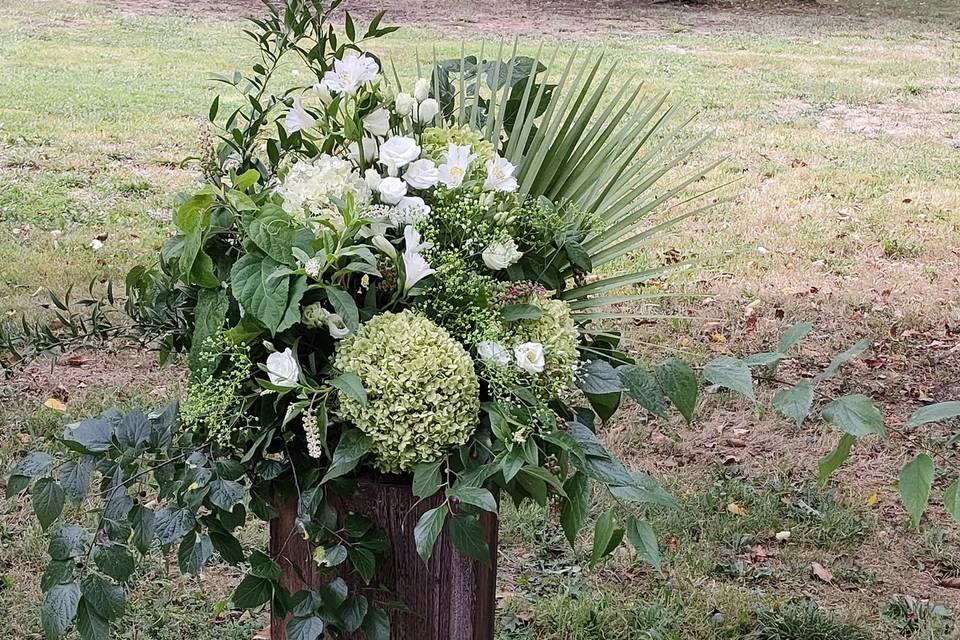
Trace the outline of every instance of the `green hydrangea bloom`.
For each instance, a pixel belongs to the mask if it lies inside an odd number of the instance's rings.
[[[482,133],[472,129],[467,125],[454,126],[432,127],[424,130],[421,145],[423,157],[430,159],[440,164],[450,143],[458,145],[470,145],[473,153],[478,156],[474,166],[483,166],[486,161],[494,158],[494,149],[492,143],[485,139]]]
[[[334,363],[339,370],[358,374],[367,392],[368,402],[366,406],[344,395],[340,396],[340,413],[371,438],[376,468],[389,473],[411,471],[417,463],[435,461],[452,447],[464,444],[477,427],[479,410],[479,384],[471,357],[448,332],[428,319],[408,310],[396,314],[384,313],[363,324],[356,334],[341,341]]]

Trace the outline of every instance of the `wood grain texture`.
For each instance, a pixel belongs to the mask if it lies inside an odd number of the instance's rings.
[[[491,563],[487,564],[462,556],[454,547],[446,530],[438,540],[429,564],[424,564],[417,554],[413,537],[413,529],[421,514],[443,502],[442,493],[418,505],[409,482],[389,475],[358,479],[358,490],[353,497],[342,501],[341,513],[354,512],[371,518],[385,533],[389,541],[388,550],[380,571],[367,588],[356,576],[343,575],[353,593],[361,593],[372,602],[399,601],[407,605],[409,612],[396,612],[391,615],[391,640],[492,640],[495,619],[496,555],[499,523],[492,514],[485,513],[479,520],[491,550]],[[283,584],[292,592],[325,584],[329,579],[312,560],[313,548],[295,529],[296,502],[288,501],[277,505],[279,516],[270,524],[270,553],[283,569]],[[271,621],[271,640],[286,640],[283,618]],[[363,638],[359,633],[350,640]]]

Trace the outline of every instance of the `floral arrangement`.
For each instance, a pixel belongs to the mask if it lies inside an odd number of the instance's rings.
[[[577,542],[597,482],[617,501],[670,503],[672,498],[647,476],[630,472],[603,448],[595,432],[617,410],[624,392],[658,416],[670,400],[686,414],[697,384],[690,367],[674,359],[649,372],[618,348],[619,334],[606,323],[623,315],[611,306],[638,298],[629,288],[659,274],[660,268],[619,274],[608,267],[651,234],[638,232],[647,215],[703,175],[701,171],[652,196],[649,189],[692,151],[665,157],[669,117],[660,98],[641,99],[639,90],[621,93],[611,107],[598,107],[611,75],[598,75],[600,60],[551,80],[540,55],[435,61],[427,76],[405,83],[362,44],[392,32],[376,18],[362,32],[348,13],[342,35],[327,22],[336,6],[294,0],[253,24],[261,59],[250,72],[220,79],[240,93],[229,109],[216,98],[208,116],[218,135],[200,157],[205,185],[180,203],[174,217],[176,233],[161,250],[157,266],[136,267],[128,277],[128,311],[144,326],[158,327],[162,355],[184,352],[191,377],[182,401],[156,413],[111,413],[66,427],[64,460],[40,451],[21,462],[8,483],[8,495],[30,489],[42,526],[51,528],[50,567],[44,575],[43,625],[48,638],[60,637],[74,624],[84,638],[103,638],[124,604],[123,584],[135,573],[135,555],[176,546],[180,569],[195,573],[214,555],[248,569],[231,602],[242,609],[270,604],[277,615],[291,614],[291,638],[343,637],[360,630],[370,639],[390,637],[383,603],[347,593],[344,581],[332,576],[326,597],[310,592],[289,593],[280,582],[280,567],[261,552],[244,550],[234,533],[251,515],[266,521],[276,517],[272,499],[280,486],[298,500],[298,529],[316,547],[318,564],[373,580],[384,541],[364,514],[339,514],[335,497],[355,491],[354,477],[373,471],[408,476],[419,498],[444,497],[414,528],[417,550],[426,561],[446,522],[460,551],[488,562],[491,553],[477,523],[482,511],[497,512],[497,495],[553,505],[571,545]],[[591,561],[597,563],[627,538],[650,563],[660,561],[649,525],[611,509],[596,524]],[[273,94],[270,81],[283,60],[293,56],[316,80]],[[83,503],[95,476],[100,484],[96,526],[64,517],[65,500]]]

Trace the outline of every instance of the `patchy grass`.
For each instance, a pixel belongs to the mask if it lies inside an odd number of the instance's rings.
[[[824,366],[830,355],[866,333],[880,338],[867,363],[854,363],[837,388],[855,388],[879,398],[891,412],[891,428],[918,402],[956,398],[960,376],[960,261],[955,242],[960,233],[960,65],[952,32],[960,22],[954,2],[845,1],[828,11],[685,10],[671,6],[601,7],[591,23],[576,6],[544,12],[497,0],[483,17],[466,23],[460,12],[435,3],[387,2],[404,22],[421,25],[425,14],[440,31],[412,26],[378,47],[412,78],[416,52],[429,59],[428,40],[441,56],[458,54],[460,36],[472,47],[494,32],[560,35],[559,58],[569,55],[574,39],[602,45],[608,61],[619,67],[615,82],[642,76],[650,92],[669,91],[692,121],[687,139],[713,131],[701,160],[728,159],[700,188],[736,179],[714,211],[623,261],[623,265],[693,259],[699,268],[680,271],[652,288],[701,296],[649,307],[651,313],[677,313],[678,320],[626,328],[631,349],[653,359],[652,345],[693,355],[759,351],[796,319],[817,319],[818,329],[782,370],[792,376]],[[637,467],[663,477],[681,499],[677,510],[646,510],[665,552],[664,571],[655,573],[624,552],[596,570],[587,567],[586,539],[573,552],[538,508],[504,512],[499,638],[575,639],[858,638],[956,638],[957,591],[941,583],[960,574],[956,532],[937,505],[919,533],[907,531],[891,482],[901,462],[921,443],[953,456],[949,427],[897,437],[889,447],[864,441],[836,484],[822,490],[811,484],[816,461],[837,439],[819,423],[797,428],[717,394],[703,399],[696,425],[654,424],[636,408],[606,430],[607,441]],[[168,2],[125,0],[113,4],[12,0],[0,6],[0,59],[7,61],[0,89],[0,318],[44,313],[45,290],[120,279],[131,264],[152,258],[169,231],[170,202],[199,177],[180,161],[194,152],[197,127],[217,87],[201,80],[210,72],[226,72],[253,55],[231,11],[211,11]],[[177,371],[159,371],[146,356],[105,353],[22,371],[0,387],[0,475],[26,448],[59,434],[64,416],[41,405],[50,396],[66,402],[70,419],[113,405],[156,404],[179,389]],[[130,638],[247,638],[263,619],[237,618],[219,610],[233,575],[213,567],[199,580],[177,578],[160,563],[144,573],[124,625]],[[45,546],[25,503],[0,503],[0,631],[13,638],[39,638],[36,577]],[[833,575],[829,583],[811,573],[815,561]],[[105,236],[103,250],[91,250],[90,240]]]

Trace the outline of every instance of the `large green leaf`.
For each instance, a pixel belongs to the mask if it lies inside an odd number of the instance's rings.
[[[885,431],[883,416],[872,400],[861,394],[852,394],[837,398],[823,407],[821,411],[823,417],[846,433],[858,437],[874,434],[883,435]]]
[[[655,372],[658,383],[665,394],[688,422],[692,422],[698,394],[698,385],[696,376],[688,364],[677,358],[672,358],[657,366]]]
[[[436,541],[442,531],[446,517],[449,513],[449,508],[445,502],[439,506],[424,513],[417,522],[414,531],[414,539],[418,554],[424,562],[428,561],[432,555]]]
[[[46,594],[40,609],[40,615],[41,625],[48,640],[56,640],[63,636],[76,617],[78,605],[81,598],[81,589],[77,583],[73,582],[66,584],[54,585]]]
[[[285,275],[276,275],[283,265],[267,256],[256,253],[248,253],[236,262],[231,271],[231,284],[233,293],[246,312],[250,314],[272,333],[276,332],[282,321],[287,308],[290,279]]]
[[[814,397],[814,386],[808,381],[803,381],[794,386],[778,390],[772,400],[773,408],[786,417],[792,419],[799,425],[806,419],[810,412]]]
[[[649,523],[630,517],[627,523],[626,534],[628,539],[635,549],[640,557],[657,570],[661,568],[662,564],[662,560],[657,542],[655,533]]]
[[[704,377],[711,383],[737,392],[752,400],[757,400],[754,393],[752,376],[749,366],[741,360],[728,356],[721,356],[707,363],[703,370]]]
[[[930,405],[920,408],[913,413],[907,423],[907,426],[914,427],[933,422],[945,421],[954,418],[960,417],[960,401],[949,401]]]
[[[855,436],[848,434],[844,434],[840,439],[836,448],[829,454],[818,461],[818,482],[822,485],[846,460],[849,456],[852,447],[856,440]]]
[[[935,470],[933,461],[928,454],[920,454],[902,469],[899,480],[899,489],[903,503],[914,527],[918,526],[921,517],[927,506],[931,493]]]
[[[41,478],[34,486],[32,494],[32,502],[35,513],[43,529],[46,530],[61,515],[65,502],[65,494],[63,489],[57,481],[51,478]]]
[[[571,546],[575,545],[577,536],[588,514],[591,497],[591,487],[588,477],[583,473],[577,473],[568,478],[564,485],[564,490],[568,497],[561,504],[560,522],[565,535]]]

